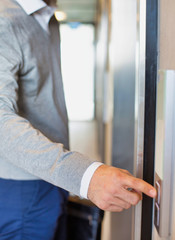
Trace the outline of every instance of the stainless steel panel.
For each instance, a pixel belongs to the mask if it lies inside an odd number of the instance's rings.
[[[137,0],[112,0],[112,22],[110,52],[110,59],[112,67],[114,86],[114,102],[113,107],[114,111],[113,122],[113,127],[112,131],[113,135],[112,148],[112,164],[117,167],[126,169],[133,173],[134,157],[134,136],[135,114],[134,110],[135,106],[135,88],[136,66],[136,43],[137,27],[136,23],[137,17]],[[123,240],[128,240],[132,239],[132,209],[119,213],[113,213],[111,216],[111,228],[112,232],[110,240],[122,239]]]
[[[104,87],[109,84],[109,78],[113,80],[114,91],[112,97],[114,96],[114,100],[112,105],[113,109],[112,136],[112,164],[117,167],[124,168],[135,174],[138,177],[142,178],[143,166],[144,117],[145,69],[145,48],[146,8],[146,0],[112,0],[111,25],[111,38],[109,44],[109,63],[107,64],[109,72],[109,75],[105,78],[108,83],[103,85],[101,80],[98,86],[98,90]],[[142,205],[140,203],[137,207],[120,213],[113,213],[109,215],[110,227],[110,236],[106,239],[115,240],[132,240],[130,239],[140,240],[141,214]],[[99,63],[102,68],[97,67],[98,79],[104,79],[105,73],[104,68],[105,68],[103,51],[99,51],[99,56],[101,55]],[[109,113],[106,108],[103,115],[105,124],[110,118]],[[98,46],[104,47],[105,37],[101,34]],[[105,31],[104,18],[102,18],[101,23],[103,34]],[[103,105],[105,102],[105,96],[98,99],[103,99]],[[100,102],[98,105],[98,110],[100,107]],[[109,95],[107,99],[109,102]]]

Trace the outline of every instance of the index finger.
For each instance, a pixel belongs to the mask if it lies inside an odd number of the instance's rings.
[[[126,178],[126,183],[127,187],[131,188],[138,192],[138,191],[143,193],[150,197],[155,198],[157,193],[156,194],[156,190],[153,186],[141,179],[133,177],[129,177],[129,175],[127,179]]]

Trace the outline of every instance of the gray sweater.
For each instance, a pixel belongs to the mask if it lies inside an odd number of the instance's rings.
[[[20,6],[14,0],[1,0],[0,7],[0,178],[27,180],[40,178],[74,193],[79,195],[80,185],[83,174],[89,166],[94,160],[79,153],[68,151],[68,122],[62,83],[60,62],[59,35],[59,30],[57,21],[53,17],[50,22],[50,36],[46,33],[32,16],[28,16]]]

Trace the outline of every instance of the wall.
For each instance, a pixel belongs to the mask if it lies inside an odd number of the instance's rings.
[[[161,69],[175,69],[175,29],[174,25],[175,19],[175,1],[173,0],[162,0],[160,1],[160,5],[159,30],[159,36],[160,42],[159,51],[159,58],[160,62],[159,67]]]

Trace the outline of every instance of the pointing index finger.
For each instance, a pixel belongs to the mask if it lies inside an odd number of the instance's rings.
[[[155,198],[157,193],[156,194],[156,190],[153,186],[141,179],[133,177],[128,177],[126,181],[127,181],[127,186],[138,192],[138,191],[143,193],[153,198]]]

